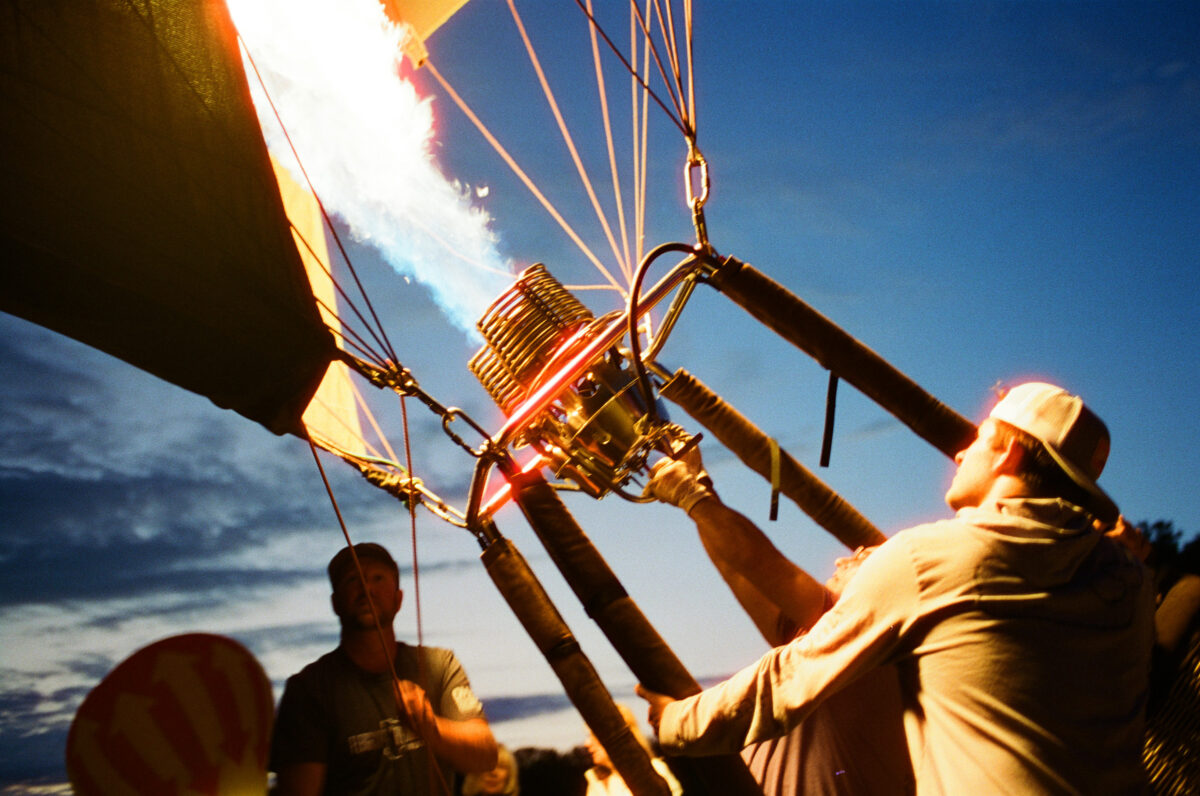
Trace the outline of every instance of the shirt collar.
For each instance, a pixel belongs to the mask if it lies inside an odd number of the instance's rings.
[[[977,526],[992,526],[1017,527],[1032,532],[1049,531],[1062,536],[1074,536],[1093,530],[1094,519],[1088,512],[1072,503],[1059,498],[1002,498],[986,507],[966,507],[959,510],[956,516],[961,520]]]

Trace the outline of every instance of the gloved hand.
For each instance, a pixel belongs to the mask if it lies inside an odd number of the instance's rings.
[[[701,500],[707,497],[717,497],[712,482],[703,467],[698,449],[692,448],[677,460],[665,458],[654,465],[651,471],[651,477],[645,491],[659,500],[679,507],[689,514],[692,508]]]

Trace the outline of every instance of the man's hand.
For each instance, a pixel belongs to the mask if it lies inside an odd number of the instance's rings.
[[[428,743],[436,743],[440,735],[436,714],[423,689],[411,681],[401,680],[395,682],[395,694],[403,715],[407,716],[412,729],[423,739]]]
[[[635,687],[635,694],[649,702],[648,721],[657,736],[659,732],[659,726],[664,708],[676,700],[666,695],[648,690],[638,683]]]
[[[664,458],[653,466],[651,473],[651,478],[646,488],[646,492],[659,500],[679,507],[688,513],[702,499],[715,496],[711,480],[704,469],[698,448],[692,447],[683,453],[679,459]]]
[[[446,761],[461,773],[480,773],[494,769],[497,761],[497,744],[485,719],[481,717],[459,720],[437,716],[423,688],[410,681],[394,681],[394,692],[402,718],[406,717],[413,731],[426,743],[436,756]]]

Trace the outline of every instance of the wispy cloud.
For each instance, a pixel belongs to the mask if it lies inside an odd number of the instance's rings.
[[[305,445],[296,440],[276,437],[250,422],[78,344],[5,316],[0,322],[0,468],[0,625],[5,628],[0,660],[0,743],[5,747],[0,782],[61,772],[66,729],[85,694],[134,650],[167,636],[194,630],[232,635],[252,649],[280,686],[283,678],[336,644],[337,627],[329,608],[324,562],[344,542]],[[401,504],[365,486],[355,473],[336,464],[328,470],[336,492],[344,497],[342,512],[355,538],[379,538],[382,528],[394,536]],[[471,544],[429,546],[421,571],[430,577],[478,566]],[[428,449],[432,433],[444,444],[437,424],[414,424],[415,444]],[[451,480],[464,491],[466,474]],[[411,568],[397,549],[405,574]],[[422,518],[422,532],[434,522]]]

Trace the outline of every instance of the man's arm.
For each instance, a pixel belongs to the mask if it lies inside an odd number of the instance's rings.
[[[456,721],[439,717],[439,737],[441,742],[435,752],[448,761],[463,773],[483,773],[491,770],[496,767],[498,756],[498,747],[486,719],[479,718]]]
[[[744,609],[770,644],[776,646],[786,643],[799,631],[809,629],[832,604],[832,597],[826,588],[781,553],[758,527],[741,514],[731,509],[714,497],[697,503],[690,515],[696,525],[704,548]]]
[[[463,773],[482,773],[495,768],[498,756],[498,747],[488,724],[484,718],[474,718],[458,720],[436,715],[423,689],[408,681],[399,681],[398,694],[404,709],[411,720],[415,731],[424,739],[436,756],[451,764],[454,768]]]
[[[724,505],[710,487],[697,456],[687,456],[679,460],[664,460],[655,467],[649,488],[656,497],[685,509],[696,525],[702,544],[710,558],[742,606],[770,645],[776,646],[790,641],[796,632],[810,628],[832,603],[832,595],[824,586],[784,556],[760,529],[742,514]]]
[[[639,694],[650,703],[650,721],[657,724],[659,742],[671,754],[705,755],[735,752],[750,743],[781,736],[806,718],[828,696],[872,669],[893,662],[905,635],[918,616],[920,597],[908,545],[895,539],[868,557],[837,603],[819,619],[810,632],[785,645],[770,650],[756,662],[734,674],[730,679],[693,696],[677,700],[642,690]]]

